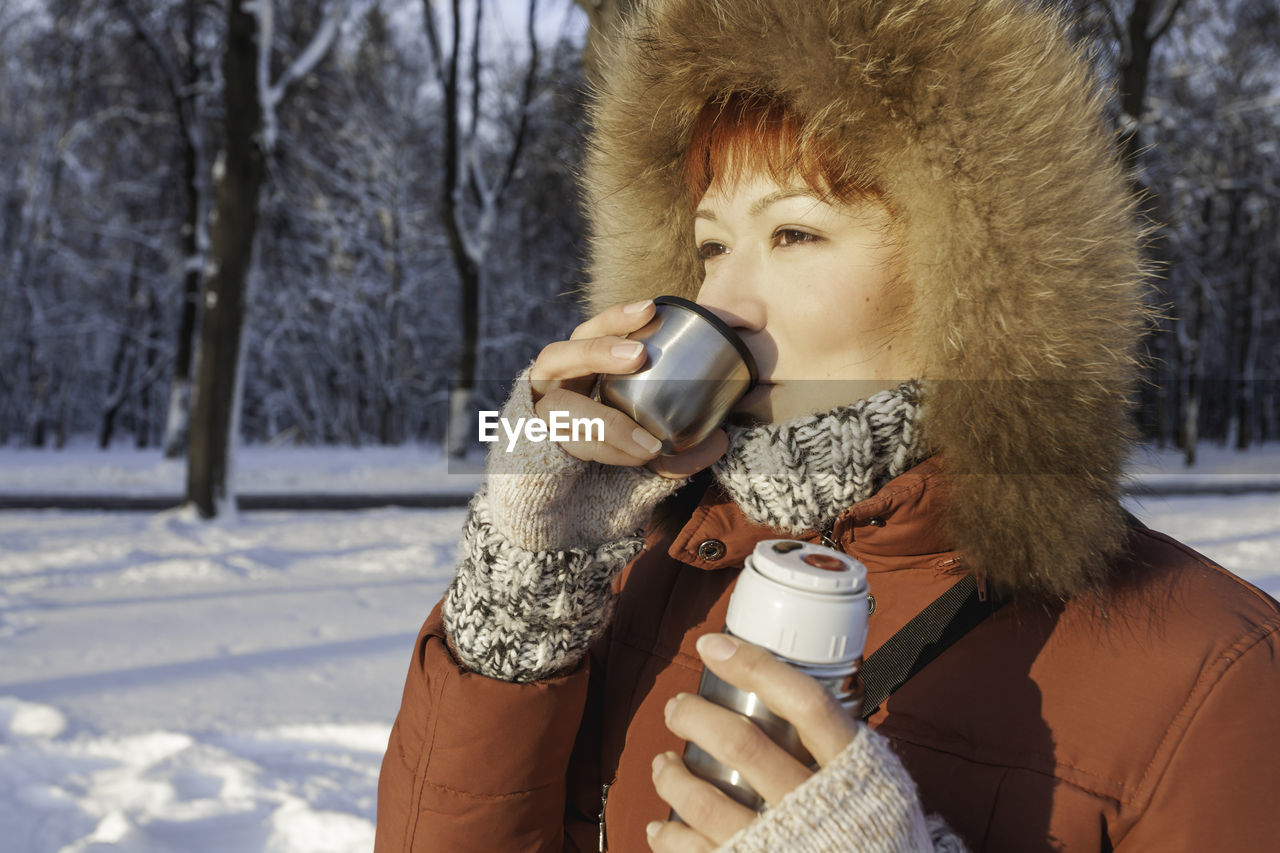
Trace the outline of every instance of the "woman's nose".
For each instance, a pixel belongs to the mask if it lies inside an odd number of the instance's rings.
[[[753,283],[749,273],[735,274],[735,270],[724,270],[705,279],[697,294],[695,301],[709,310],[732,328],[747,331],[763,328],[765,318],[763,307],[755,296]]]
[[[732,328],[742,330],[750,328],[752,325],[747,318],[721,305],[709,302],[702,298],[700,293],[696,303],[708,310]]]

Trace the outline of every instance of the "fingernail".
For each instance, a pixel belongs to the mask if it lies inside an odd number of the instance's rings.
[[[649,840],[653,840],[661,829],[662,825],[662,821],[652,821],[646,825],[646,835]]]
[[[623,313],[632,314],[639,313],[652,304],[653,300],[651,299],[647,299],[642,301],[637,302],[627,305],[623,308]]]
[[[680,694],[675,695],[677,696],[672,697],[664,707],[664,719],[669,722],[673,714],[675,707],[679,700]]]
[[[611,349],[612,355],[618,358],[630,360],[640,355],[644,350],[643,344],[638,342],[630,342],[614,345]]]
[[[652,762],[652,771],[655,776],[660,769],[666,762],[666,755],[664,753],[655,756]]]
[[[637,427],[632,434],[633,440],[640,446],[650,453],[658,453],[662,448],[661,442],[642,429]]]
[[[737,643],[731,638],[722,633],[704,635],[697,641],[696,646],[699,653],[705,660],[718,661],[725,661],[733,655],[737,648]]]

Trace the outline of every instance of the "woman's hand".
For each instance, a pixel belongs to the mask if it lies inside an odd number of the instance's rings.
[[[821,684],[757,646],[721,633],[703,636],[696,645],[705,664],[715,674],[737,688],[755,693],[771,711],[789,721],[820,766],[827,764],[852,741],[859,725]],[[666,725],[673,733],[698,745],[719,762],[740,772],[747,782],[772,806],[813,774],[810,770],[774,743],[751,720],[692,694],[678,694],[665,706]],[[735,802],[711,784],[691,774],[677,754],[670,752],[655,757],[653,777],[657,793],[678,813],[682,821],[655,821],[648,826],[649,847],[656,853],[704,853],[716,848],[757,817],[756,813]]]
[[[659,456],[660,442],[622,412],[589,397],[599,373],[630,374],[645,365],[644,345],[624,338],[652,320],[655,310],[652,300],[610,307],[577,327],[568,340],[550,343],[542,350],[529,371],[534,411],[546,421],[552,412],[566,412],[569,418],[600,418],[604,424],[604,441],[568,441],[558,445],[572,456],[585,460],[630,467],[646,465],[657,474],[671,478],[685,477],[710,465],[726,451],[727,435],[720,429],[695,447],[674,456]]]

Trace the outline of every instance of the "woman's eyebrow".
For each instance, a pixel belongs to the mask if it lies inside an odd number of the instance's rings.
[[[748,210],[748,215],[754,218],[759,216],[772,204],[788,199],[798,197],[806,197],[817,201],[821,201],[813,192],[806,189],[787,189],[769,193],[754,202]],[[699,208],[694,215],[694,219],[703,219],[713,222],[718,221],[714,211],[708,208]]]

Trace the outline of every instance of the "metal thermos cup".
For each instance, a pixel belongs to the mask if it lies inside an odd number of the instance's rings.
[[[866,635],[868,614],[866,569],[859,561],[829,547],[780,538],[759,543],[747,560],[730,599],[725,632],[766,648],[779,658],[822,682],[854,718],[860,713],[864,689],[859,675]],[[706,699],[748,717],[772,739],[803,764],[814,768],[814,761],[789,722],[769,711],[755,694],[741,691],[705,669],[697,692]],[[736,801],[759,812],[765,803],[737,771],[722,765],[695,744],[688,743],[683,757],[691,772],[711,782]]]
[[[662,442],[662,454],[669,455],[691,448],[704,439],[725,419],[734,405],[757,383],[757,366],[748,348],[726,323],[707,309],[681,297],[661,296],[654,299],[656,310],[653,320],[627,337],[644,345],[648,363],[634,374],[603,374],[600,383],[600,400],[625,413]]]

